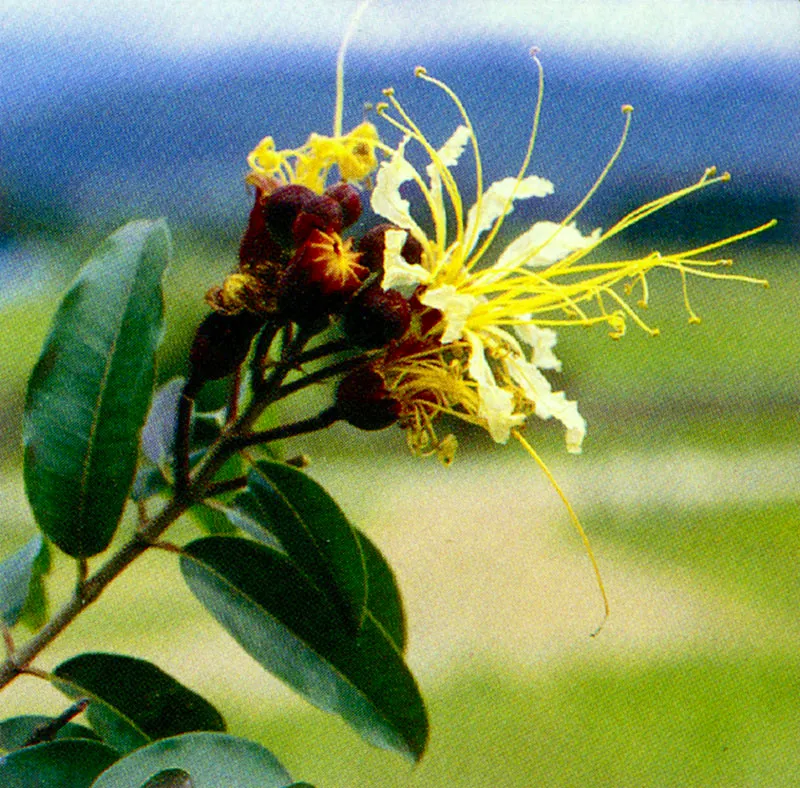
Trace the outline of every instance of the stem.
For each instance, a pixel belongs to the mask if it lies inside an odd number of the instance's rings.
[[[286,425],[248,434],[232,439],[232,444],[237,450],[258,444],[272,442],[320,430],[329,427],[340,418],[338,410],[334,404],[316,416]]]
[[[231,479],[209,484],[206,489],[204,497],[216,497],[222,494],[235,491],[244,488],[247,484],[247,476],[240,476]]]
[[[298,356],[297,361],[299,365],[305,364],[332,354],[345,351],[352,347],[345,339],[337,339],[329,341],[305,351]]]
[[[190,469],[190,455],[191,421],[194,401],[199,390],[199,384],[190,377],[184,386],[179,399],[176,423],[176,430],[174,444],[175,462],[174,460],[175,493],[177,497],[182,497],[185,493],[189,483]]]
[[[79,578],[71,597],[36,634],[17,649],[7,629],[0,628],[8,652],[6,660],[0,666],[0,690],[21,674],[36,672],[30,665],[40,652],[54,640],[88,607],[97,600],[108,585],[139,557],[158,543],[161,535],[194,503],[212,494],[240,488],[242,478],[214,483],[213,478],[233,453],[248,446],[323,429],[336,421],[339,416],[334,406],[311,418],[257,433],[248,432],[268,405],[285,395],[284,379],[297,365],[305,345],[313,335],[313,331],[301,329],[294,338],[288,326],[286,342],[281,358],[257,387],[253,400],[235,421],[227,426],[192,471],[189,466],[189,442],[193,403],[199,387],[196,381],[188,380],[179,401],[175,440],[175,495],[148,521],[141,523],[133,536],[92,575],[88,576],[88,564],[85,558],[79,559]],[[332,374],[333,366],[321,371],[325,376]],[[302,387],[292,384],[291,391]],[[315,372],[314,379],[323,379]]]
[[[348,372],[361,366],[374,357],[375,353],[363,353],[328,366],[307,375],[280,387],[273,401],[277,401],[305,388],[340,374]]]

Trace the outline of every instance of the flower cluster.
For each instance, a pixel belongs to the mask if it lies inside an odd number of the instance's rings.
[[[575,401],[553,387],[546,373],[562,368],[554,350],[559,327],[606,325],[612,338],[622,338],[629,321],[653,336],[658,333],[641,319],[648,300],[648,273],[657,267],[672,270],[680,277],[690,323],[699,321],[687,298],[689,276],[766,283],[717,270],[732,261],[706,255],[722,246],[765,230],[773,222],[702,247],[665,255],[655,252],[630,259],[601,260],[593,253],[607,240],[672,202],[730,177],[709,167],[695,183],[643,205],[604,230],[582,233],[575,220],[621,154],[633,109],[623,105],[624,127],[618,146],[587,194],[562,221],[538,220],[501,246],[500,229],[518,201],[543,199],[555,190],[551,181],[529,172],[542,102],[543,73],[538,58],[539,88],[528,146],[516,173],[486,186],[476,132],[460,100],[447,85],[418,68],[415,75],[447,94],[461,118],[448,140],[435,148],[389,88],[377,109],[378,116],[402,135],[394,147],[381,140],[374,126],[366,121],[347,134],[341,134],[342,60],[340,55],[334,135],[312,134],[303,147],[278,151],[271,136],[262,140],[248,158],[256,198],[240,248],[238,269],[206,295],[213,310],[197,331],[191,357],[194,384],[233,373],[247,357],[254,336],[261,331],[256,369],[266,369],[272,338],[281,330],[285,341],[300,327],[289,358],[282,349],[284,370],[337,352],[345,358],[283,389],[284,393],[318,381],[338,378],[334,406],[308,422],[308,428],[319,429],[338,419],[364,430],[379,430],[396,423],[405,430],[411,452],[451,462],[456,448],[455,436],[438,434],[440,417],[453,417],[483,428],[497,444],[515,437],[540,466],[564,502],[590,556],[608,614],[608,604],[596,562],[578,518],[542,460],[522,433],[531,417],[556,420],[564,426],[567,451],[580,453],[587,426]],[[471,148],[477,190],[469,209],[452,171]],[[379,224],[359,231],[364,184],[371,189],[370,206]],[[326,333],[320,345],[305,352],[305,343]],[[427,160],[422,169],[413,165],[420,151]]]
[[[620,155],[633,109],[624,105],[624,130],[616,151],[584,199],[562,221],[539,220],[498,250],[498,232],[518,201],[544,198],[555,189],[549,180],[527,172],[534,147],[542,96],[541,65],[534,54],[541,81],[528,147],[517,173],[484,187],[480,150],[473,125],[459,98],[445,84],[418,68],[415,75],[448,94],[462,118],[447,142],[435,149],[389,88],[377,113],[403,136],[393,148],[380,140],[374,125],[364,122],[347,135],[311,135],[302,148],[278,151],[269,136],[248,157],[256,198],[241,246],[239,268],[207,296],[218,317],[243,320],[250,332],[253,318],[327,327],[333,316],[352,347],[372,350],[368,360],[340,383],[336,399],[342,417],[361,428],[376,429],[399,421],[415,454],[435,454],[448,463],[456,446],[453,436],[438,437],[435,422],[447,414],[484,428],[495,442],[504,443],[513,435],[529,449],[520,432],[531,416],[562,422],[568,452],[579,453],[587,427],[575,401],[553,388],[546,372],[562,368],[554,352],[557,327],[607,324],[612,338],[623,336],[628,320],[652,335],[658,333],[640,317],[648,297],[647,273],[657,267],[674,270],[681,277],[690,321],[698,321],[686,294],[687,276],[760,281],[715,270],[731,261],[703,256],[721,246],[765,229],[761,227],[704,247],[664,256],[656,252],[634,259],[598,261],[587,256],[625,228],[690,193],[729,178],[710,167],[697,182],[636,209],[604,231],[580,232],[575,219]],[[364,181],[376,170],[370,201],[372,213],[386,221],[355,239],[339,235],[362,215],[360,194],[350,181]],[[452,170],[471,147],[477,183],[476,199],[468,210]],[[422,172],[411,164],[406,149],[417,144],[429,161]],[[411,206],[407,187],[416,186],[421,199]],[[337,167],[342,180],[327,186],[332,167]],[[635,305],[630,302],[634,287],[641,291]]]
[[[380,115],[401,132],[402,138],[379,167],[371,200],[372,211],[394,226],[385,232],[381,288],[407,297],[413,315],[408,332],[371,365],[385,382],[385,395],[396,399],[400,424],[408,430],[409,444],[416,453],[434,453],[449,462],[455,445],[453,436],[437,437],[434,422],[446,413],[485,428],[495,442],[505,443],[513,433],[530,450],[519,432],[530,416],[558,420],[565,427],[567,451],[579,453],[587,426],[574,401],[552,388],[545,372],[562,368],[553,350],[558,326],[606,324],[613,339],[623,336],[628,321],[655,335],[628,298],[636,284],[640,287],[639,310],[648,304],[647,272],[657,267],[672,269],[683,279],[686,306],[691,322],[698,321],[686,294],[687,275],[754,282],[758,280],[711,270],[731,262],[702,256],[721,246],[764,229],[758,228],[704,247],[666,256],[655,252],[639,258],[596,262],[586,256],[630,225],[694,191],[730,178],[709,168],[697,183],[648,203],[619,220],[608,230],[595,229],[586,236],[578,230],[575,218],[607,174],[623,147],[633,108],[624,105],[625,125],[620,143],[605,169],[580,204],[562,222],[537,221],[501,249],[495,249],[499,230],[518,200],[541,198],[553,193],[552,182],[527,172],[535,140],[541,101],[541,66],[533,54],[540,71],[540,90],[529,145],[517,174],[483,187],[481,157],[474,128],[458,97],[446,85],[419,68],[416,76],[444,90],[461,113],[461,122],[443,146],[435,149],[389,89],[385,93],[388,101],[378,107]],[[468,210],[452,171],[469,145],[473,149],[477,186],[475,202]],[[416,184],[433,233],[428,234],[403,191],[407,184]],[[410,164],[405,152],[412,143],[420,146],[429,161],[423,173]],[[410,263],[406,248],[413,241],[422,252]]]

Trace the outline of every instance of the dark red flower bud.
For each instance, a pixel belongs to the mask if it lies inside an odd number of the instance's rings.
[[[277,262],[281,259],[282,251],[280,247],[272,238],[267,227],[265,215],[267,197],[271,192],[269,183],[256,188],[255,201],[250,213],[248,225],[241,242],[239,251],[240,267],[244,272],[261,265],[266,261],[273,261]]]
[[[387,230],[395,230],[402,229],[388,223],[384,223],[376,226],[363,235],[358,244],[358,249],[362,254],[362,264],[372,271],[382,271],[383,267],[385,244],[385,234]],[[422,248],[420,242],[409,233],[401,250],[402,257],[410,264],[421,264]]]
[[[307,240],[299,249],[282,274],[278,288],[277,305],[281,314],[298,323],[304,325],[318,321],[321,317],[339,311],[362,284],[369,271],[359,263],[360,254],[352,250],[352,239],[343,240],[336,234],[327,234],[315,229],[311,231]]]
[[[292,251],[305,242],[311,232],[316,229],[325,232],[340,232],[343,226],[343,213],[341,205],[330,197],[317,194],[307,187],[297,184],[290,184],[276,188],[265,201],[265,219],[267,228],[271,236],[283,249]]]
[[[384,291],[379,284],[375,283],[366,288],[348,303],[344,316],[344,329],[350,339],[365,348],[376,348],[385,346],[390,342],[403,336],[409,327],[411,319],[411,311],[408,301],[397,291]]]
[[[357,188],[346,182],[342,181],[326,189],[325,196],[329,197],[336,201],[341,207],[343,216],[343,228],[349,227],[353,224],[360,218],[363,208],[360,194]]]
[[[350,373],[339,382],[336,395],[336,406],[341,419],[362,430],[378,430],[386,428],[398,420],[401,408],[400,402],[392,397],[388,391],[383,376],[372,367],[365,366]]]
[[[190,369],[190,379],[198,384],[210,380],[215,380],[225,377],[238,368],[247,356],[252,339],[264,323],[264,318],[244,311],[236,314],[224,314],[214,311],[202,321],[197,330],[189,353]]]

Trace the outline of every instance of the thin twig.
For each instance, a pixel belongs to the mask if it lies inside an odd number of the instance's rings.
[[[14,660],[16,649],[11,630],[4,621],[0,620],[0,631],[2,632],[2,636],[5,648],[6,654],[8,660]]]
[[[340,338],[341,339],[332,340],[309,349],[298,355],[296,362],[299,366],[321,358],[350,349],[352,346],[347,340]]]
[[[246,434],[231,439],[231,445],[237,450],[260,444],[264,444],[320,430],[332,425],[340,418],[338,409],[335,405],[330,407],[313,417],[266,430]]]
[[[376,353],[368,352],[330,365],[284,385],[279,388],[273,401],[277,401],[305,388],[324,381],[336,376],[353,370],[363,365],[371,359],[375,357]]]
[[[190,378],[183,387],[178,402],[174,448],[175,455],[174,460],[175,492],[177,497],[181,497],[185,494],[189,484],[190,468],[190,454],[191,424],[194,401],[199,389],[197,381]]]

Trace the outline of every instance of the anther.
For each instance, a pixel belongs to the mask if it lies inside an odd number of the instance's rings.
[[[414,70],[414,76],[419,77],[421,77],[427,75],[427,71],[425,67],[421,66],[417,66]]]
[[[387,87],[382,90],[382,94],[387,97],[393,97],[395,92],[394,88],[392,87]]]
[[[631,104],[623,104],[621,108],[622,113],[624,114],[628,114],[632,113],[634,108]]]

